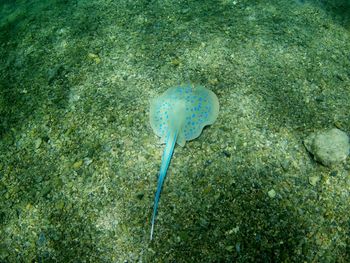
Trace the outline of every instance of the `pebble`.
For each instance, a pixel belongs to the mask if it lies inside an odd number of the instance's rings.
[[[82,165],[83,164],[83,160],[78,160],[80,161],[76,161],[73,165],[74,170],[75,169],[79,169]]]
[[[276,197],[276,191],[273,189],[272,189],[268,191],[268,196],[273,199],[274,198]]]
[[[310,178],[309,176],[309,181],[310,185],[315,186],[316,186],[316,184],[320,181],[320,177],[318,176],[311,176]]]
[[[42,139],[41,138],[37,138],[35,141],[35,149],[38,149],[42,143]]]
[[[55,206],[57,210],[62,210],[63,209],[65,204],[63,200],[59,200],[56,204],[56,206]]]
[[[97,64],[99,64],[101,62],[101,58],[97,55],[93,53],[88,53],[88,58],[92,60]]]
[[[84,163],[87,167],[88,166],[94,161],[90,158],[86,157],[84,159]]]

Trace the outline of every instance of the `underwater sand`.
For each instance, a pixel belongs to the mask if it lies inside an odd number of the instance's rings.
[[[0,6],[0,262],[350,262],[350,160],[329,169],[314,161],[303,145],[303,140],[312,132],[336,127],[350,134],[350,4],[348,0],[212,1],[135,1],[89,0],[15,1],[3,0]],[[150,100],[170,87],[188,83],[204,85],[219,97],[220,107],[219,118],[196,139],[187,143],[184,148],[176,146],[161,196],[153,242],[149,241],[154,196],[163,148],[149,123]]]

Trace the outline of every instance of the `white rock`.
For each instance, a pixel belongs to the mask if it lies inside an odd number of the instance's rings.
[[[304,144],[307,150],[314,156],[315,160],[320,162],[326,166],[331,166],[342,162],[346,159],[349,154],[350,150],[350,145],[349,138],[346,133],[338,129],[334,128],[326,131],[313,133],[311,134],[305,139]]]

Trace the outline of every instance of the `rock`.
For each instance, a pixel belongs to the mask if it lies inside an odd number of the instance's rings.
[[[304,144],[307,150],[314,156],[315,160],[321,163],[326,166],[330,167],[337,164],[342,162],[346,159],[349,154],[350,149],[350,145],[349,138],[346,133],[338,129],[334,128],[326,131],[313,133],[311,134],[305,139]]]

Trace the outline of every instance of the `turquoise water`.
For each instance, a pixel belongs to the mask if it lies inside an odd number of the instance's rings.
[[[23,1],[0,1],[0,262],[350,262],[350,218],[349,213],[350,159],[333,167],[325,167],[314,161],[302,142],[311,132],[335,127],[350,134],[350,1],[283,0],[275,1],[222,0],[217,1],[150,1],[75,0]],[[163,147],[149,124],[150,101],[169,88],[190,83],[205,86],[218,96],[220,107],[218,119],[196,139],[176,148],[161,195],[154,239],[149,241],[154,194]]]

